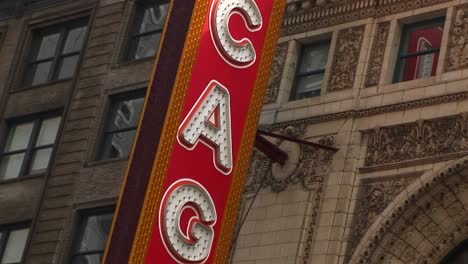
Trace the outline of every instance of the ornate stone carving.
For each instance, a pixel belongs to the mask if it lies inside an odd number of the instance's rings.
[[[371,17],[380,17],[407,11],[451,1],[452,0],[424,0],[420,1],[406,0],[318,0],[314,1],[306,0],[297,0],[288,2],[286,17],[282,32],[283,35],[291,35],[314,30],[331,26],[350,22]]]
[[[293,143],[291,150],[296,151],[294,144],[297,145],[297,149],[298,153],[290,153],[289,158],[294,160],[297,156],[297,161],[288,161],[284,166],[277,164],[272,164],[270,160],[262,153],[255,151],[253,157],[245,190],[246,194],[254,194],[263,180],[263,188],[270,187],[272,191],[277,192],[283,191],[290,185],[300,184],[307,190],[314,190],[319,182],[323,181],[328,172],[333,157],[333,153],[307,146],[300,146],[296,143]],[[319,143],[326,145],[334,145],[334,136],[330,136],[319,139]],[[288,162],[293,163],[291,167],[288,166]],[[290,148],[285,150],[289,152]],[[296,129],[295,133],[299,133]]]
[[[411,174],[407,175],[400,175],[397,177],[382,179],[367,180],[363,182],[363,185],[359,195],[359,202],[353,230],[351,242],[352,246],[348,248],[348,258],[352,252],[353,252],[359,241],[364,234],[377,217],[378,217],[387,206],[402,190],[408,186],[415,180],[417,175]]]
[[[464,6],[458,8],[455,13],[455,16],[452,23],[452,28],[448,48],[448,56],[447,71],[451,71],[456,70],[463,69],[468,67],[468,6]]]
[[[385,22],[378,24],[377,30],[373,45],[372,46],[366,78],[365,87],[375,86],[379,84],[385,52],[389,33],[390,26],[390,22]]]
[[[260,185],[264,176],[265,178],[267,173],[268,173],[271,166],[271,162],[270,159],[257,149],[254,149],[249,169],[248,176],[244,193],[248,195],[248,194],[252,194],[256,192]]]
[[[314,197],[312,210],[308,224],[307,232],[302,259],[301,260],[302,264],[310,264],[310,257],[312,252],[312,248],[314,237],[316,227],[318,222],[320,206],[322,202],[323,193],[324,185],[324,179],[319,181],[318,182],[318,186],[315,192],[315,196]]]
[[[288,49],[288,42],[284,42],[279,44],[276,50],[276,54],[273,63],[268,88],[266,92],[264,103],[267,104],[276,102],[281,81],[283,72],[285,66],[285,62]]]
[[[334,55],[334,59],[331,68],[332,70],[328,88],[329,92],[339,91],[353,88],[357,66],[358,65],[365,28],[364,26],[357,27],[341,30],[338,35],[337,44]]]
[[[431,173],[420,177],[395,199],[396,203],[386,210],[385,215],[380,215],[381,219],[377,219],[373,229],[368,231],[366,235],[367,239],[361,241],[349,263],[392,263],[396,262],[424,264],[431,263],[440,263],[445,256],[458,245],[468,238],[468,158],[465,157],[442,169],[436,173]]]
[[[305,264],[309,263],[315,229],[317,224],[319,211],[322,199],[324,186],[330,167],[334,153],[307,146],[300,146],[295,143],[284,148],[288,152],[293,152],[298,151],[298,153],[290,153],[289,158],[294,161],[289,161],[293,166],[286,164],[283,167],[277,164],[273,164],[265,155],[255,150],[253,160],[251,164],[245,192],[246,195],[250,195],[256,192],[260,188],[265,188],[270,187],[273,192],[280,192],[284,190],[290,185],[300,184],[306,191],[313,191],[314,195],[313,201],[311,201],[312,207],[312,211],[307,223],[307,233],[301,262]],[[276,130],[283,134],[294,137],[301,137],[305,132],[306,126],[300,124],[296,124],[282,129]],[[320,139],[318,142],[329,146],[334,145],[335,140],[334,136],[328,136]],[[286,141],[279,142],[279,146]],[[263,186],[259,185],[263,182]]]
[[[287,4],[286,15],[293,15],[297,12],[310,10],[314,8],[321,7],[329,6],[335,2],[344,2],[347,0],[340,0],[342,1],[336,0],[291,0],[293,1],[288,1],[289,3]]]
[[[454,116],[430,120],[422,120],[418,122],[390,127],[380,128],[376,128],[368,133],[369,137],[368,146],[365,162],[365,166],[376,166],[386,164],[440,156],[464,151],[468,151],[468,144],[467,121],[466,114],[463,114]]]

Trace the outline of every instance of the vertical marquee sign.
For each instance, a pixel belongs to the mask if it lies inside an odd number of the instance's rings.
[[[183,263],[228,263],[229,256],[247,172],[255,138],[258,120],[280,29],[286,0],[174,0],[171,4],[170,13],[145,105],[144,112],[119,203],[104,263],[156,263],[160,264]]]

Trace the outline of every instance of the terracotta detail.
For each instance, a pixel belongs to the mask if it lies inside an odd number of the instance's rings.
[[[389,36],[390,22],[385,22],[378,24],[377,30],[373,45],[372,46],[366,77],[365,87],[375,86],[379,84],[383,63],[388,37]]]
[[[464,69],[468,67],[468,7],[467,5],[457,8],[454,18],[452,22],[452,26],[449,43],[447,48],[448,50],[448,54],[447,71],[452,71],[457,70]]]
[[[387,213],[374,221],[371,228],[367,231],[361,242],[357,247],[349,263],[415,263],[419,264],[428,263],[438,263],[456,246],[468,238],[468,176],[467,172],[468,166],[468,158],[465,157],[457,161],[435,173],[421,176],[403,191],[386,208]]]
[[[339,33],[333,61],[331,69],[332,69],[331,76],[329,83],[328,91],[331,92],[339,91],[353,88],[357,68],[361,51],[361,48],[365,30],[364,26],[357,27],[341,30]]]
[[[260,188],[270,188],[274,192],[279,192],[283,191],[290,185],[300,184],[305,190],[314,192],[314,197],[312,202],[312,210],[310,218],[307,221],[307,230],[303,252],[301,255],[301,263],[307,264],[309,262],[313,241],[315,231],[318,220],[319,211],[322,200],[324,187],[333,157],[333,153],[311,147],[300,146],[299,160],[296,167],[290,171],[292,173],[286,174],[284,178],[275,178],[271,168],[275,165],[266,156],[255,150],[253,157],[249,173],[248,180],[245,191],[245,195],[250,195],[256,192]],[[297,125],[292,133],[288,128],[278,131],[281,133],[299,137],[305,133],[305,126]],[[335,141],[335,136],[327,136],[317,140],[322,144],[333,146]],[[262,180],[264,184],[261,187]]]
[[[288,42],[280,43],[277,48],[273,63],[269,82],[264,101],[265,104],[275,103],[277,99],[278,93],[280,86],[283,72],[285,65],[286,56],[288,51]]]
[[[373,166],[431,157],[446,155],[464,151],[468,151],[467,114],[460,114],[460,115],[430,120],[421,120],[418,122],[405,124],[391,127],[377,128],[368,132],[369,138],[365,166]]]
[[[306,0],[297,0],[288,2],[285,21],[283,25],[282,36],[291,35],[323,28],[339,24],[343,24],[371,17],[381,17],[394,14],[447,2],[451,0],[419,0],[415,1],[401,0],[318,0],[314,1]]]
[[[375,220],[398,194],[408,186],[415,180],[416,176],[415,174],[410,174],[408,175],[400,175],[390,178],[366,180],[363,184],[359,197],[359,202],[356,217],[354,220],[352,237],[351,241],[351,245],[348,249],[348,257],[353,251],[359,241],[370,226]]]

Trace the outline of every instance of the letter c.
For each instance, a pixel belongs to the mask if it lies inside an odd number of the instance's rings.
[[[215,0],[212,5],[210,15],[210,30],[213,41],[216,48],[221,57],[232,66],[239,68],[247,68],[254,64],[256,57],[256,53],[255,48],[252,43],[248,38],[243,38],[239,40],[234,39],[229,29],[229,23],[230,19],[233,14],[239,14],[244,20],[249,31],[254,32],[259,30],[262,28],[263,22],[261,13],[255,1],[256,0]]]

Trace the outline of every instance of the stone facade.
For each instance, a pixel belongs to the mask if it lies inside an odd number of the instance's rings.
[[[339,152],[333,153],[287,141],[271,140],[288,153],[288,160],[284,166],[273,163],[262,153],[255,152],[250,169],[241,218],[243,223],[233,249],[232,264],[294,263],[309,264],[374,263],[438,263],[468,237],[468,162],[465,157],[468,152],[468,86],[467,55],[468,1],[462,0],[288,0],[287,12],[277,50],[260,125],[269,131],[338,148]],[[62,110],[63,123],[48,171],[44,174],[0,182],[0,226],[23,222],[31,223],[31,232],[23,263],[40,264],[69,263],[79,215],[83,210],[115,206],[127,163],[126,159],[95,161],[111,96],[144,88],[148,83],[154,58],[130,62],[122,60],[134,14],[135,0],[69,0],[64,1],[46,1],[46,5],[25,5],[17,14],[11,6],[4,10],[0,3],[0,137],[5,138],[9,121],[39,113]],[[73,79],[55,82],[28,89],[21,89],[21,76],[30,46],[31,33],[33,29],[86,16],[89,21],[89,32],[79,70]],[[393,84],[393,73],[395,69],[403,25],[445,16],[444,31],[436,73],[432,77]],[[330,51],[325,71],[321,96],[290,101],[301,45],[330,39]]]
[[[272,141],[290,155],[285,165],[274,164],[262,154],[254,154],[245,197],[243,216],[244,221],[233,257],[233,263],[240,264],[275,263],[396,263],[439,263],[468,237],[466,226],[466,206],[468,198],[465,194],[467,129],[466,114],[468,108],[467,83],[468,74],[464,60],[466,17],[467,8],[466,1],[408,1],[402,0],[322,1],[294,0],[289,2],[279,46],[288,46],[283,72],[274,76],[282,75],[281,85],[273,90],[279,97],[266,101],[260,124],[271,131],[315,142],[332,137],[334,146],[340,149],[337,153],[317,152],[311,156],[314,165],[324,169],[311,170],[303,166],[304,146],[277,140]],[[405,24],[445,17],[439,61],[434,77],[394,83],[394,76]],[[302,45],[330,38],[331,46],[320,96],[293,101],[287,96],[292,90],[296,68]],[[282,212],[287,211],[283,205],[293,197],[303,197],[297,204],[288,204],[290,208],[301,208],[302,214],[290,215],[289,221],[294,222],[289,229],[287,220],[278,230],[268,215],[270,209],[280,207]],[[279,237],[286,237],[284,230],[289,230],[288,242],[297,246],[293,252]],[[309,191],[309,206],[304,205],[304,191]],[[303,183],[306,178],[312,179],[313,189]],[[279,256],[271,257],[263,252],[274,252]],[[278,245],[288,250],[280,251]],[[298,229],[298,223],[302,223],[302,229]]]

